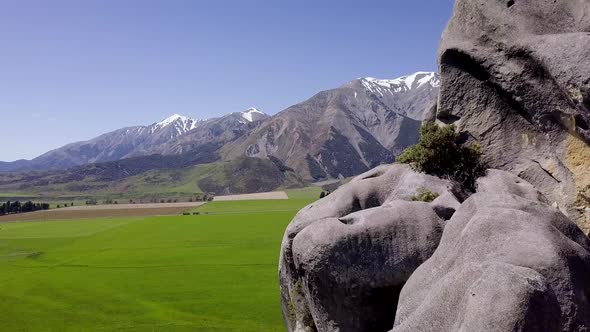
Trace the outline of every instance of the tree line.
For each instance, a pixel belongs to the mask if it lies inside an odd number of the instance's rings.
[[[48,210],[51,206],[47,203],[34,203],[31,201],[29,201],[22,203],[19,201],[10,202],[12,201],[8,201],[0,205],[0,215],[13,214],[30,212],[42,210]]]

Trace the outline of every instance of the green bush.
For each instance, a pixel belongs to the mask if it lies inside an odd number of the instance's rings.
[[[467,145],[463,143],[459,143],[459,136],[454,125],[440,127],[434,123],[430,122],[423,125],[421,129],[419,142],[415,145],[404,150],[402,154],[397,157],[397,162],[411,165],[414,170],[443,178],[451,179],[460,183],[468,190],[474,191],[475,187],[475,180],[484,173],[485,168],[481,161],[482,154],[479,145]]]
[[[410,197],[412,198],[409,198],[413,201],[418,201],[425,202],[429,203],[433,201],[440,196],[438,195],[440,194],[431,191],[425,188],[419,188],[416,194]]]

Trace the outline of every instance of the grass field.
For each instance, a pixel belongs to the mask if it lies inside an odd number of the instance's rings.
[[[190,210],[190,212],[199,212],[203,214],[238,214],[253,213],[276,212],[296,212],[313,200],[306,199],[290,199],[288,200],[241,201],[225,201],[211,202],[207,204]]]
[[[192,216],[111,219],[0,224],[0,331],[251,331],[261,332],[284,331],[280,310],[277,276],[278,253],[284,229],[297,210],[313,200],[303,198],[284,201],[214,202],[201,207],[197,211],[210,213]]]
[[[321,187],[315,186],[311,186],[309,187],[294,189],[290,189],[285,191],[290,199],[310,199],[314,200],[318,199],[320,195],[323,190]]]

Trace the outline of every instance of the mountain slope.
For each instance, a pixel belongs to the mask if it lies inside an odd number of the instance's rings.
[[[372,78],[363,78],[352,81],[336,89],[321,92],[304,102],[293,106],[283,111],[264,122],[250,133],[223,147],[221,152],[224,159],[231,160],[243,155],[251,157],[266,158],[273,155],[306,179],[311,180],[345,177],[356,175],[382,163],[392,162],[395,156],[406,147],[417,142],[419,128],[426,109],[434,103],[440,84],[437,73],[420,72],[393,80],[380,80]]]
[[[224,162],[220,161],[216,153],[218,147],[213,145],[204,145],[194,152],[170,156],[154,155],[130,158],[122,160],[75,167],[65,170],[42,171],[0,174],[0,192],[21,193],[14,197],[31,197],[53,199],[60,197],[78,198],[103,197],[134,199],[146,199],[178,197],[185,199],[197,193],[230,194],[238,194],[271,191],[281,188],[305,187],[305,182],[292,171],[278,161],[244,157]]]
[[[175,114],[159,122],[146,126],[138,126],[119,129],[87,141],[73,143],[46,153],[30,161],[24,160],[0,163],[0,172],[67,169],[71,167],[89,164],[121,160],[127,158],[157,154],[168,155],[179,154],[194,150],[198,146],[209,143],[222,144],[229,142],[244,134],[255,123],[269,117],[256,109],[251,108],[243,112],[237,112],[222,117],[205,120],[198,120]]]

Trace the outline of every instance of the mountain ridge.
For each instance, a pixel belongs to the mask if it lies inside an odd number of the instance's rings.
[[[98,169],[106,168],[110,170],[122,165],[134,173],[148,168],[153,171],[159,165],[167,169],[187,166],[204,162],[224,161],[228,162],[245,157],[279,162],[306,181],[310,182],[354,176],[383,163],[391,163],[404,148],[417,142],[420,125],[426,111],[435,101],[440,83],[437,73],[429,72],[418,72],[395,79],[379,79],[370,77],[355,79],[336,88],[319,92],[307,100],[292,106],[272,116],[267,115],[255,108],[210,119],[196,119],[178,114],[174,114],[150,125],[122,128],[87,141],[72,143],[44,154],[30,161],[15,162],[11,165],[20,172],[65,170],[77,166],[73,173],[80,172],[87,176]],[[209,150],[208,158],[194,159],[189,156],[199,154],[205,145]],[[11,163],[0,163],[0,171],[5,171]],[[101,163],[99,168],[81,166]]]
[[[419,127],[426,111],[434,102],[440,85],[438,74],[430,72],[418,72],[392,80],[382,80],[371,78],[362,78],[351,81],[337,88],[320,92],[303,102],[292,106],[280,112],[261,124],[250,133],[223,147],[221,153],[223,159],[230,160],[244,154],[250,157],[266,158],[273,156],[283,161],[288,166],[294,169],[306,179],[312,181],[353,176],[361,173],[382,163],[392,162],[395,155],[400,153],[404,148],[417,142]]]
[[[153,154],[179,154],[184,152],[188,149],[168,151],[167,146],[172,145],[175,140],[201,128],[205,131],[222,122],[231,122],[234,127],[246,126],[257,121],[260,121],[269,116],[255,108],[251,108],[242,112],[236,112],[216,118],[201,120],[177,114],[168,117],[158,122],[143,126],[133,126],[121,128],[84,141],[70,143],[42,154],[30,160],[19,160],[12,162],[0,162],[0,172],[36,171],[65,169],[88,164],[114,161]],[[198,142],[198,145],[212,143],[216,140],[211,137],[210,142]]]

